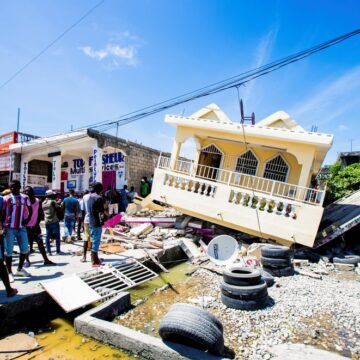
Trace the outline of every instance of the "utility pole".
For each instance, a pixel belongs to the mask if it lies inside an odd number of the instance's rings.
[[[20,108],[18,108],[17,119],[17,130],[16,128],[17,134],[19,132],[20,118]]]
[[[352,147],[353,139],[350,139],[350,150],[352,153]]]

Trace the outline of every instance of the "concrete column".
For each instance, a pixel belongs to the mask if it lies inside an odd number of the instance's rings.
[[[181,146],[182,143],[175,140],[174,139],[172,150],[170,161],[170,168],[173,169],[175,168],[176,161],[178,160],[180,154]]]
[[[28,183],[28,172],[29,158],[28,158],[24,156],[21,157],[20,168],[20,177],[21,189],[24,190]]]
[[[89,181],[90,177],[89,166],[89,155],[86,155],[83,157],[84,161],[84,190],[89,190]]]
[[[309,183],[311,174],[310,174],[312,167],[312,163],[313,162],[309,161],[304,163],[303,162],[301,172],[299,178],[298,185],[301,186],[305,187],[309,187]]]
[[[60,191],[61,187],[61,160],[62,158],[60,154],[59,156],[52,157],[52,190]]]
[[[96,146],[93,147],[93,163],[92,161],[93,167],[93,181],[96,182],[102,182],[102,149],[96,145]]]

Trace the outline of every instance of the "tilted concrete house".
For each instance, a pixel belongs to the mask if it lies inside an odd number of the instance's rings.
[[[188,117],[184,116],[167,115],[164,121],[177,127],[171,157],[160,157],[155,173],[152,194],[153,199],[168,203],[184,213],[221,225],[267,239],[271,239],[289,245],[294,242],[309,246],[313,245],[323,211],[324,190],[311,188],[311,177],[317,173],[333,141],[333,135],[305,131],[286,112],[278,111],[255,125],[244,125],[233,122],[214,103]],[[196,152],[194,161],[184,161],[179,157],[182,144],[191,137],[196,140]]]

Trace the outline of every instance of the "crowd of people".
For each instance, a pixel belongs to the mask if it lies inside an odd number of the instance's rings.
[[[76,233],[77,240],[83,240],[83,255],[80,261],[87,262],[87,250],[91,249],[91,261],[94,268],[103,264],[98,255],[102,232],[102,226],[105,219],[120,212],[125,212],[129,203],[131,203],[137,195],[132,185],[129,192],[126,184],[120,191],[110,187],[104,193],[103,186],[100,182],[93,184],[90,191],[85,191],[82,195],[76,196],[74,190],[69,190],[68,196],[61,198],[59,194],[51,190],[47,190],[43,201],[36,197],[32,187],[28,186],[21,192],[21,183],[14,179],[6,190],[0,188],[0,277],[5,287],[8,297],[16,295],[18,291],[10,285],[15,282],[15,277],[31,277],[30,273],[24,269],[31,265],[29,255],[34,252],[34,244],[35,242],[46,266],[56,265],[47,257],[53,254],[52,247],[52,241],[54,240],[56,254],[61,255],[61,242],[60,221],[64,220],[64,232],[63,241],[70,243],[76,240],[72,233]],[[151,192],[152,178],[143,177],[141,181],[140,194],[144,198]],[[19,260],[15,273],[12,267],[15,239],[19,248]],[[45,247],[43,241],[40,223],[43,219],[45,224]]]

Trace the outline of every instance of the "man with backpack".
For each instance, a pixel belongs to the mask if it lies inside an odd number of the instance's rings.
[[[46,249],[48,254],[51,255],[50,238],[55,238],[56,244],[56,253],[61,255],[60,246],[60,227],[58,215],[61,211],[60,205],[55,201],[56,193],[51,190],[47,190],[45,194],[45,199],[43,202],[42,206],[44,214],[46,231]]]

